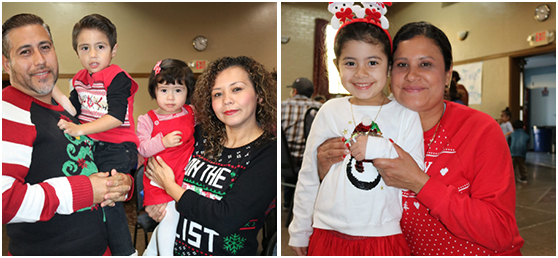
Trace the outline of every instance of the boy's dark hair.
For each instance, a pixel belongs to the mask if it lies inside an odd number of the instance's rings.
[[[517,120],[513,122],[512,125],[514,129],[522,129],[524,128],[524,124],[521,120]]]
[[[98,30],[106,35],[108,39],[111,50],[113,49],[117,42],[117,33],[115,25],[107,18],[99,14],[91,14],[84,17],[78,22],[74,26],[72,33],[72,44],[73,48],[77,53],[77,38],[80,32],[84,29],[94,29]]]
[[[49,36],[51,41],[53,42],[49,26],[45,24],[42,18],[36,15],[27,13],[21,13],[11,17],[3,23],[2,28],[2,55],[9,59],[10,57],[11,43],[8,35],[11,30],[24,26],[37,24],[43,26],[46,30]]]
[[[506,109],[501,111],[502,112],[507,116],[510,118],[511,121],[512,116],[511,109],[510,111],[509,107],[506,107]]]
[[[340,57],[341,51],[344,46],[347,42],[352,40],[363,41],[363,42],[376,45],[381,44],[383,45],[383,51],[386,55],[388,59],[387,62],[392,59],[391,45],[390,40],[386,33],[382,29],[375,25],[369,23],[363,22],[357,22],[346,25],[339,29],[335,38],[334,51],[337,61]]]
[[[193,72],[185,62],[180,60],[167,58],[161,61],[160,68],[160,72],[156,75],[154,70],[152,70],[149,78],[148,87],[148,91],[153,100],[156,98],[156,92],[158,84],[172,84],[177,83],[186,86],[187,90],[187,100],[189,100],[193,93],[195,81]]]
[[[432,39],[439,48],[442,54],[444,59],[445,71],[449,71],[452,64],[452,51],[451,44],[445,33],[435,26],[427,22],[414,22],[406,24],[402,27],[398,31],[393,40],[393,52],[395,53],[400,42],[403,41],[409,40],[417,36],[422,35],[428,38]]]

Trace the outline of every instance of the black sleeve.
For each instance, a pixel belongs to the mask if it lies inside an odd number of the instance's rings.
[[[128,103],[128,99],[131,95],[131,89],[132,81],[123,71],[115,76],[107,90],[108,115],[110,115],[124,123],[127,111]]]
[[[70,95],[69,99],[72,104],[76,110],[76,118],[81,112],[81,105],[79,102],[79,100],[77,92],[74,88],[70,93]]]
[[[234,186],[220,201],[211,199],[201,196],[193,191],[187,189],[176,205],[177,210],[185,216],[216,230],[222,234],[227,235],[237,230],[248,221],[264,213],[276,196],[277,182],[277,172],[276,141],[274,140],[263,146],[261,152],[252,159],[250,165],[237,180]]]

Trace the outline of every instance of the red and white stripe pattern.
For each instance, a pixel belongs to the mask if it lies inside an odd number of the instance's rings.
[[[81,114],[77,117],[82,121],[91,122],[96,120],[100,118],[108,113],[108,106],[107,91],[103,82],[95,82],[88,86],[85,82],[79,80],[75,80],[74,85],[75,89],[79,96],[81,108]],[[127,108],[125,119],[121,126],[130,126],[129,115]]]
[[[41,183],[32,185],[24,182],[32,162],[33,148],[33,143],[37,134],[35,126],[31,121],[31,115],[29,109],[31,101],[23,101],[13,104],[3,100],[2,105],[2,176],[2,224],[14,223],[44,221],[51,219],[55,213],[64,214],[70,214],[81,207],[76,207],[74,198],[78,193],[72,193],[72,185],[77,183],[82,184],[84,180],[90,181],[87,177],[80,176],[76,177],[59,177],[49,179]]]

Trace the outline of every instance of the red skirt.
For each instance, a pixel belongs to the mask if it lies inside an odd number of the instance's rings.
[[[412,254],[404,238],[403,234],[399,234],[390,236],[376,237],[352,236],[335,231],[314,228],[313,234],[311,235],[309,240],[308,255],[311,256],[408,256]]]

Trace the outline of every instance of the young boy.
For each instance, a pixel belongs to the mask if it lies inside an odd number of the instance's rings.
[[[71,113],[76,115],[81,124],[77,124],[63,120],[59,121],[58,126],[66,133],[75,137],[87,135],[95,141],[93,150],[95,163],[102,173],[114,169],[119,172],[128,173],[136,167],[139,141],[135,133],[133,110],[134,96],[138,88],[137,83],[131,78],[129,74],[116,65],[110,63],[117,50],[116,37],[116,28],[108,18],[98,14],[92,14],[84,17],[73,27],[72,38],[73,47],[77,54],[84,69],[80,71],[73,77],[72,84],[74,88],[70,94],[70,101],[72,105],[68,105],[67,99],[58,89],[54,95],[55,100]],[[130,255],[136,252],[132,244],[131,236],[122,203],[118,202],[115,207],[105,207],[106,220],[109,236],[109,247],[113,255]]]
[[[527,174],[526,170],[525,161],[527,149],[527,144],[529,140],[529,135],[525,132],[523,128],[524,124],[521,120],[517,120],[512,123],[514,131],[510,134],[510,151],[512,156],[514,171],[518,173],[520,177],[518,181],[522,183],[527,183]]]

